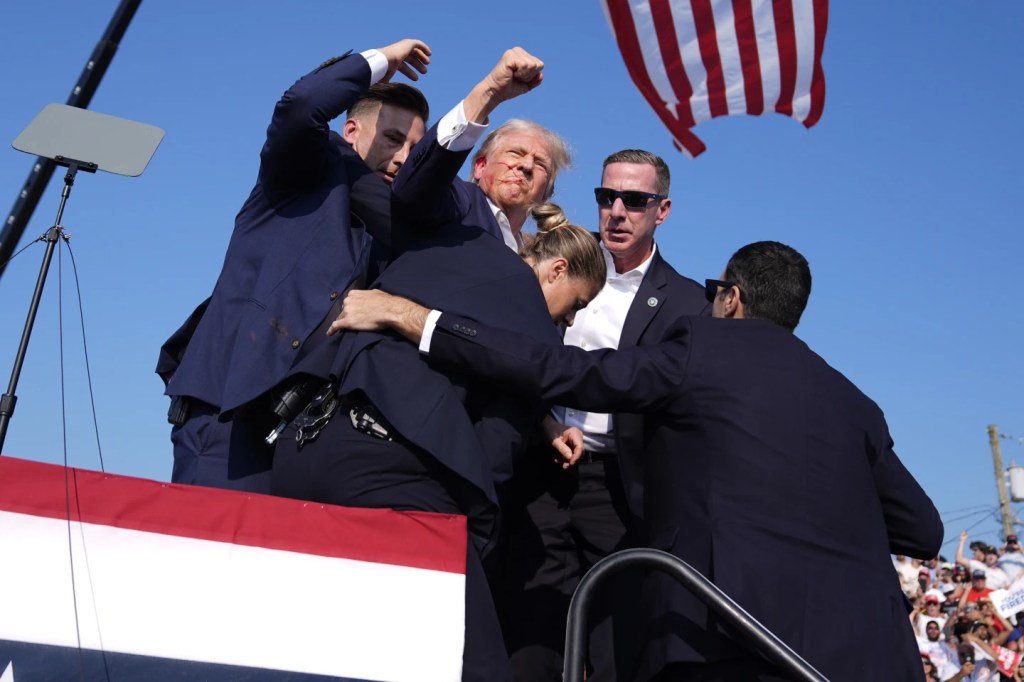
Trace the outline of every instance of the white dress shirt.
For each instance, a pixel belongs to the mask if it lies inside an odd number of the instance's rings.
[[[574,324],[565,331],[564,343],[588,350],[606,348],[617,349],[628,312],[653,259],[654,251],[637,267],[624,273],[617,273],[611,256],[602,242],[601,249],[605,257],[608,275],[605,285],[594,299],[584,308],[576,314]],[[585,448],[597,452],[614,451],[614,435],[611,415],[557,406],[551,411],[554,418],[566,426],[576,426],[583,432]]]

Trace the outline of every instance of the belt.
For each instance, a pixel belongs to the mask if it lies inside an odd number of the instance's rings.
[[[613,451],[597,451],[585,450],[577,462],[577,464],[586,464],[597,463],[616,458],[616,453]]]

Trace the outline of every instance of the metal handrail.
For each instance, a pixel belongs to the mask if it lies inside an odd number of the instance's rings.
[[[593,592],[599,583],[611,574],[636,566],[657,569],[668,573],[705,604],[717,616],[750,646],[792,678],[800,682],[829,682],[826,678],[698,571],[677,557],[661,550],[639,548],[625,550],[609,555],[598,562],[585,574],[573,595],[568,614],[563,674],[563,682],[583,682],[587,630],[587,610]]]

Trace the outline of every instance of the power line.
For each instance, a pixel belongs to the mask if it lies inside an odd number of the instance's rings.
[[[982,518],[967,528],[963,529],[965,531],[969,531],[981,524],[990,519],[986,518]],[[949,544],[955,542],[959,542],[959,534],[956,535],[947,540],[944,541],[941,546],[944,547]],[[998,520],[997,510],[992,510],[991,517]]]
[[[995,515],[996,509],[991,507],[989,507],[984,509],[948,519],[943,519],[944,526],[952,523],[980,515]]]
[[[944,516],[949,514],[953,514],[963,512],[967,512],[982,509],[986,510],[990,510],[993,508],[989,505],[976,505],[974,506],[968,507],[954,510],[950,510],[945,512],[940,512],[940,516]]]

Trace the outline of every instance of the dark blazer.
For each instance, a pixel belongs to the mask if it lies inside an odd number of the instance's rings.
[[[541,403],[509,395],[489,382],[474,379],[459,371],[440,372],[429,366],[416,347],[389,334],[362,332],[337,335],[294,369],[297,374],[312,374],[337,380],[339,395],[365,394],[401,436],[427,452],[475,488],[481,494],[468,503],[485,502],[493,509],[499,504],[496,486],[509,478],[515,458],[524,450],[524,437],[542,416]],[[412,299],[426,306],[455,310],[525,334],[540,343],[559,344],[558,330],[551,320],[535,273],[509,248],[490,235],[465,226],[449,226],[434,243],[407,251],[386,269],[374,286]]]
[[[370,235],[389,244],[388,188],[329,127],[329,121],[341,115],[370,85],[370,69],[363,56],[350,54],[326,64],[295,83],[278,102],[266,136],[256,185],[238,215],[222,269],[210,299],[166,342],[156,371],[168,381],[166,394],[195,397],[227,412],[263,394],[284,378],[301,344],[326,315],[334,300],[363,275],[369,257]]]
[[[395,237],[395,250],[403,251],[410,246],[403,238],[430,241],[438,231],[453,225],[460,225],[485,232],[502,242],[502,235],[486,195],[474,184],[458,178],[458,173],[470,151],[452,152],[437,144],[437,128],[435,124],[413,149],[394,182],[392,188],[392,214],[395,221],[404,225],[415,226],[415,230],[407,229]]]
[[[644,410],[656,424],[647,438],[645,470],[645,519],[650,525],[649,545],[672,552],[700,571],[832,680],[909,680],[922,678],[916,644],[907,616],[907,605],[891,565],[890,552],[928,559],[937,554],[944,530],[935,507],[895,454],[884,417],[876,405],[793,334],[766,321],[681,317],[666,342],[657,346],[588,352],[572,347],[547,346],[452,315],[441,316],[430,349],[431,362],[467,367],[510,390],[590,410]],[[717,661],[737,656],[738,649],[729,637],[718,631],[704,606],[673,582],[656,575],[647,582],[649,625],[642,680],[674,661]]]
[[[655,251],[651,264],[635,296],[625,319],[618,347],[655,345],[668,339],[673,326],[681,315],[710,315],[710,305],[705,299],[703,286],[680,274]],[[642,517],[643,509],[642,472],[646,433],[644,426],[649,417],[639,413],[618,412],[612,415],[617,455],[630,511],[637,517]]]
[[[390,264],[373,286],[414,300],[429,307],[456,311],[507,329],[515,329],[539,343],[560,343],[558,331],[551,319],[534,271],[499,238],[497,224],[481,189],[454,176],[468,152],[453,153],[439,147],[432,129],[395,180],[395,215],[418,221],[417,234],[403,244],[403,253]],[[498,504],[497,486],[510,477],[514,459],[525,449],[524,436],[542,415],[540,403],[515,397],[457,371],[442,373],[431,368],[415,347],[389,334],[361,332],[337,335],[294,367],[292,373],[335,378],[339,395],[365,394],[400,435],[432,456],[472,486],[480,494],[467,502],[488,506],[490,518]],[[419,191],[429,196],[444,195],[445,201],[427,200],[427,208],[415,209]],[[490,529],[475,529],[478,535],[487,535]]]

